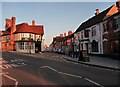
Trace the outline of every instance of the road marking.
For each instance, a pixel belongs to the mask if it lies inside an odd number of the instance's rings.
[[[40,68],[47,68],[51,69],[51,70],[56,72],[62,74],[74,77],[78,78],[82,78],[83,77],[79,76],[67,73],[61,72],[59,72],[53,68],[49,66],[43,66]]]
[[[105,86],[103,86],[98,83],[91,80],[87,78],[84,78],[80,76],[72,74],[61,72],[60,72],[53,68],[49,66],[43,66],[40,68],[49,68],[51,70],[60,74],[68,75],[69,76],[81,79],[82,78],[98,86],[103,87]]]
[[[58,73],[70,76],[78,78],[82,79],[81,78],[83,77],[80,76],[67,73],[62,72],[58,72]]]
[[[98,86],[103,87],[105,87],[101,85],[87,78],[83,78],[86,80]]]
[[[14,78],[8,75],[7,76],[8,72],[3,72],[5,73],[0,73],[0,75],[2,75],[6,77],[15,82],[15,87],[18,87],[18,83],[17,79]]]
[[[15,87],[18,87],[18,83],[17,79],[14,78],[5,74],[4,76],[12,80],[13,81],[15,81]]]
[[[53,71],[58,72],[58,71],[49,66],[43,66],[40,68],[48,68],[52,70]]]
[[[6,73],[0,73],[0,75],[8,74],[8,72],[4,72]]]
[[[5,69],[9,68],[7,66],[3,67],[4,66],[0,65],[0,68]]]

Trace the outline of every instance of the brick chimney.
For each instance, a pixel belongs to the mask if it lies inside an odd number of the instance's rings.
[[[64,33],[64,37],[66,37],[66,33]]]
[[[118,6],[118,11],[120,11],[120,0],[118,0],[116,3],[117,8]]]
[[[72,31],[68,31],[68,35],[71,35],[72,33]]]
[[[9,28],[12,24],[12,20],[10,19],[5,19],[6,23],[5,28],[5,30]]]
[[[60,34],[60,37],[63,37],[63,34]]]
[[[12,23],[11,28],[12,34],[16,29],[16,17],[12,17],[11,21],[12,19]]]
[[[36,25],[35,24],[35,20],[32,20],[32,26]]]
[[[98,8],[97,10],[96,8],[96,12],[95,15],[98,15],[100,13]]]
[[[12,48],[11,48],[13,51],[14,47],[14,34],[13,33],[15,32],[16,28],[16,17],[13,17],[11,18],[12,22],[10,35],[10,39]]]

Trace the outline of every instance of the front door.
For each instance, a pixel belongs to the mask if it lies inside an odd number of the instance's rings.
[[[41,42],[39,41],[40,42],[36,42],[35,45],[35,51],[36,53],[41,52]]]

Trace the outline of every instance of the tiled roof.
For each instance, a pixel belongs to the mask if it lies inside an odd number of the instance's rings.
[[[29,33],[40,34],[44,34],[44,31],[43,26],[39,26],[33,25],[35,26],[30,26],[26,23],[23,23],[16,26],[16,31],[13,33]]]
[[[70,34],[72,35],[69,35],[65,37],[57,37],[56,36],[55,41],[60,42],[61,41],[65,41],[66,40],[74,37],[74,34]]]
[[[102,12],[95,16],[94,16],[81,24],[75,32],[75,33],[79,31],[94,25],[101,22],[104,18],[104,16],[105,18],[108,12],[109,12],[112,7],[116,7],[113,5],[112,6]]]

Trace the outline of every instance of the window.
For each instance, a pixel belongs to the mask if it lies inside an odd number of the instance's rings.
[[[29,49],[29,45],[28,42],[25,42],[24,45],[25,45],[25,49]]]
[[[83,44],[81,44],[81,50],[83,50]]]
[[[83,32],[81,32],[81,39],[83,39]]]
[[[107,22],[103,23],[103,32],[106,32],[107,30],[107,23],[105,23]]]
[[[19,49],[22,50],[24,50],[24,42],[21,42],[17,45],[19,45]]]
[[[114,18],[115,24],[115,30],[120,30],[120,17],[119,17],[115,19]]]
[[[96,26],[92,27],[92,36],[96,36],[96,27],[94,27]]]
[[[85,37],[89,37],[89,30],[85,30],[84,33]]]
[[[119,29],[118,28],[118,24],[117,19],[114,19],[115,23],[115,30]]]
[[[118,30],[120,30],[120,17],[118,17]]]
[[[91,44],[92,46],[92,52],[98,52],[98,41],[97,43],[94,39]]]

